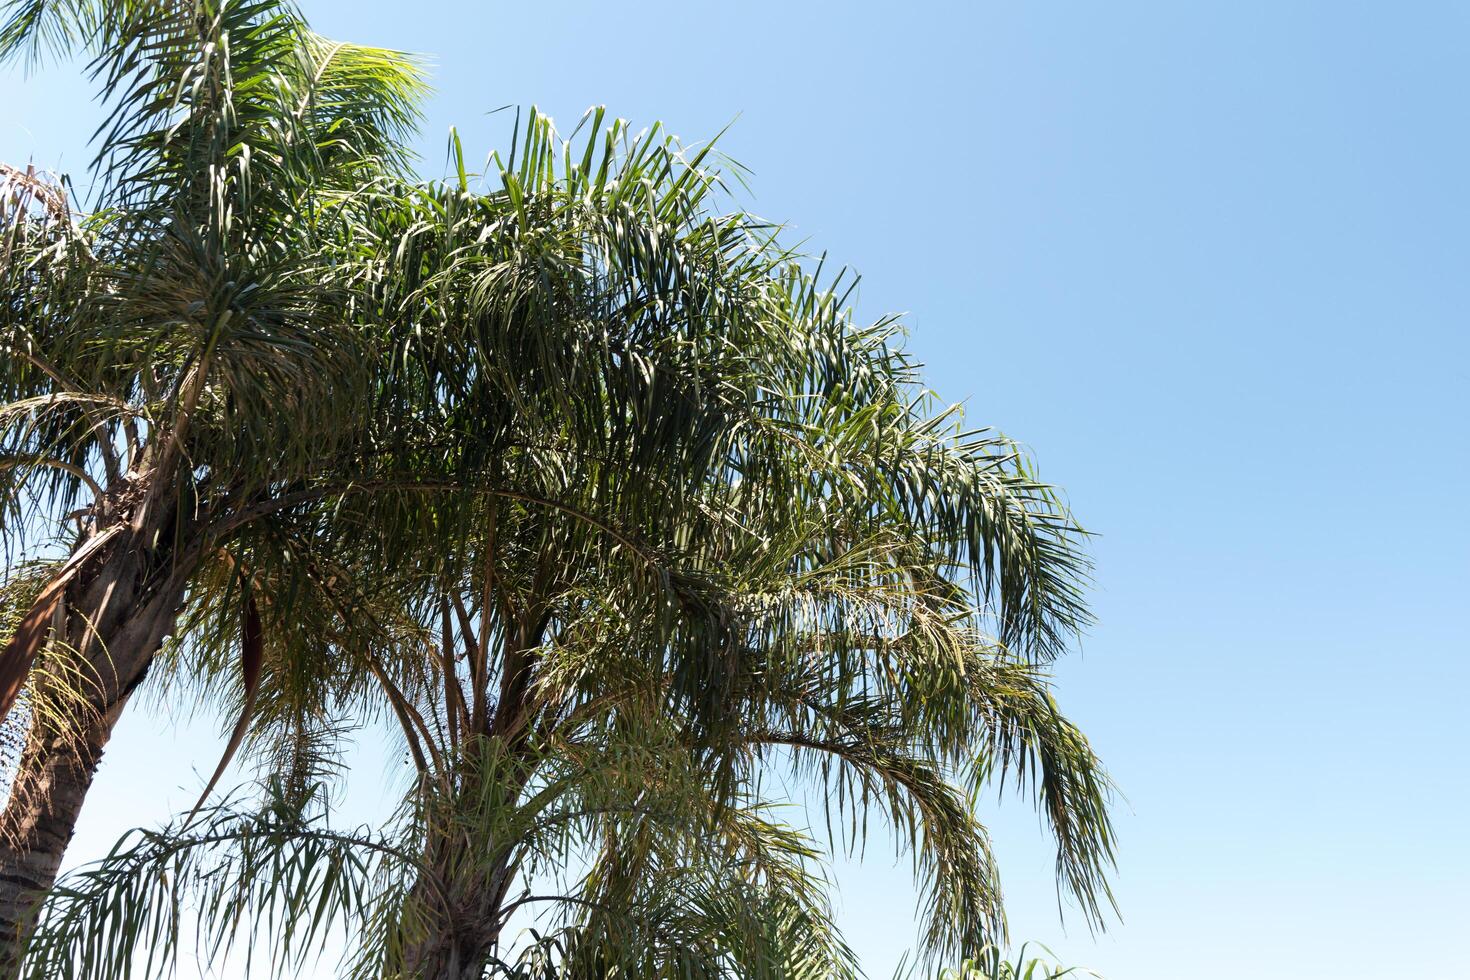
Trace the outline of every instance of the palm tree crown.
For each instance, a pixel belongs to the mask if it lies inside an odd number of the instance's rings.
[[[473,977],[503,962],[502,927],[518,908],[550,906],[553,926],[514,969],[648,976],[831,976],[853,971],[819,888],[820,847],[773,816],[779,773],[810,787],[835,842],[862,836],[869,814],[882,814],[917,861],[931,953],[972,957],[1004,935],[999,883],[970,795],[989,782],[1032,793],[1057,837],[1059,879],[1093,917],[1109,903],[1107,782],[1085,738],[1058,713],[1044,670],[1087,622],[1082,532],[1013,443],[938,409],[895,340],[895,320],[860,327],[847,312],[851,281],[814,271],[757,217],[727,211],[715,154],[591,113],[569,140],[535,113],[484,182],[459,164],[447,183],[415,180],[400,148],[421,83],[410,58],[322,41],[284,3],[161,0],[15,7],[0,50],[84,25],[101,26],[97,75],[116,100],[101,201],[79,222],[51,185],[35,184],[7,215],[0,338],[19,355],[1,378],[10,532],[57,527],[82,502],[76,543],[6,647],[3,676],[17,693],[32,664],[85,659],[118,541],[144,542],[127,607],[162,609],[135,659],[134,684],[161,648],[178,679],[232,690],[243,708],[231,751],[247,733],[280,773],[261,812],[226,807],[137,841],[55,893],[26,968],[114,976],[141,947],[167,958],[178,944],[177,919],[155,914],[183,881],[201,890],[212,950],[225,949],[248,913],[305,927],[266,930],[287,957],[301,954],[329,920],[355,928],[358,974]],[[311,801],[336,717],[386,716],[399,727],[415,772],[399,822],[381,833],[329,832]],[[46,645],[61,595],[85,622]],[[561,872],[555,894],[528,893],[526,883]]]

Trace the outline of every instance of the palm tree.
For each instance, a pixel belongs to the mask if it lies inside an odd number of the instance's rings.
[[[299,504],[301,575],[354,635],[322,634],[332,656],[281,656],[289,637],[265,630],[263,659],[297,673],[283,687],[313,715],[385,710],[399,727],[414,773],[399,821],[384,833],[331,831],[297,788],[278,786],[264,811],[212,810],[207,820],[141,836],[59,890],[33,946],[29,975],[116,976],[140,949],[165,961],[177,952],[179,883],[198,887],[208,953],[224,951],[249,921],[251,948],[300,958],[334,922],[358,939],[351,975],[461,978],[542,968],[570,976],[847,976],[852,967],[827,914],[817,843],[774,818],[780,779],[807,786],[836,845],[860,843],[870,816],[883,816],[917,860],[929,953],[973,957],[1005,935],[998,876],[970,795],[998,781],[1033,795],[1057,837],[1060,881],[1094,917],[1105,909],[1112,843],[1105,778],[1085,738],[1058,713],[1044,671],[1085,621],[1081,533],[1053,492],[1033,478],[1015,444],[934,409],[887,321],[862,328],[845,311],[846,286],[808,275],[762,221],[714,210],[720,186],[709,149],[688,152],[656,132],[636,137],[595,111],[568,142],[535,114],[485,191],[462,168],[448,184],[381,183],[352,231],[376,278],[365,291],[399,358],[379,397],[374,466],[358,484],[395,491],[346,493],[326,480],[261,505],[275,514]],[[516,911],[546,906],[551,925],[512,962],[502,931]],[[270,738],[309,759],[313,733],[301,726]],[[246,559],[261,595],[285,571]],[[201,609],[198,633],[234,614],[222,603]]]
[[[6,4],[0,27],[0,59],[77,46],[92,50],[91,72],[112,107],[95,166],[99,188],[85,215],[77,215],[69,184],[8,168],[0,172],[0,507],[0,526],[11,554],[63,554],[6,586],[33,596],[0,655],[0,716],[25,697],[30,722],[0,825],[0,961],[13,969],[16,944],[38,895],[50,886],[109,734],[164,643],[193,607],[226,602],[245,635],[244,671],[257,671],[261,602],[252,583],[290,577],[265,519],[277,516],[269,505],[302,485],[351,472],[388,358],[369,320],[355,315],[357,264],[351,232],[362,188],[403,170],[402,134],[414,123],[422,79],[414,61],[392,52],[333,43],[311,34],[287,4],[266,0],[26,0]],[[268,596],[275,618],[292,618],[293,592]]]

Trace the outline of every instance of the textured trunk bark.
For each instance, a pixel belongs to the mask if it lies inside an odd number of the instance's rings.
[[[458,821],[449,819],[443,832],[430,831],[424,858],[425,869],[413,887],[410,901],[424,910],[425,932],[405,945],[402,974],[403,980],[480,980],[497,949],[507,897],[519,871],[515,859],[507,855],[490,864],[483,858],[494,850],[489,841],[468,833]],[[532,651],[540,643],[550,617],[544,613],[523,629],[503,658],[501,689],[492,718],[485,718],[484,674],[474,679],[475,688],[467,702],[475,703],[463,735],[463,755],[455,757],[457,797],[449,809],[479,805],[487,798],[516,801],[533,775],[528,746],[530,702],[535,661]],[[493,753],[499,760],[496,775],[488,776],[480,761]],[[499,792],[488,794],[482,781],[490,777],[500,783]],[[467,615],[462,614],[466,642],[474,645]]]
[[[39,899],[53,884],[65,852],[71,840],[80,811],[116,719],[117,713],[90,721],[81,737],[53,731],[34,731],[28,736],[12,795],[0,819],[5,841],[0,846],[0,976],[8,978],[18,975],[21,957]]]
[[[131,693],[141,681],[176,617],[188,573],[171,562],[161,568],[152,531],[125,534],[93,573],[81,575],[67,591],[68,603],[57,627],[66,648],[80,655],[80,667],[90,679],[84,698],[65,700],[68,717],[56,725],[33,720],[8,800],[0,816],[0,979],[18,976],[24,948],[39,901],[53,883],[106,745]]]
[[[457,942],[453,936],[445,936],[410,951],[402,977],[406,980],[481,980],[485,974],[485,969],[494,945],[472,942]]]
[[[490,873],[471,875],[455,874],[454,865],[463,866],[464,855],[445,858],[457,845],[445,839],[430,855],[431,867],[438,881],[460,885],[446,896],[431,887],[421,874],[413,889],[411,901],[425,910],[426,932],[409,943],[403,953],[402,980],[480,980],[498,942],[499,930],[495,925],[509,885],[509,875],[504,868],[488,869]]]
[[[401,975],[404,980],[479,980],[496,951],[502,926],[501,915],[517,871],[505,858],[487,866],[475,853],[477,846],[454,833],[434,835],[425,851],[423,870],[411,890],[410,902],[422,910],[425,931],[405,945]]]

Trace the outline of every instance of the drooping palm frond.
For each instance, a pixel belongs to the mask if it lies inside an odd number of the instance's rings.
[[[371,928],[377,924],[375,878],[393,875],[395,863],[412,865],[413,858],[396,850],[391,842],[367,831],[337,832],[284,797],[276,796],[259,812],[212,807],[198,823],[155,831],[139,831],[121,841],[107,857],[68,876],[53,892],[26,959],[25,977],[117,977],[141,968],[144,975],[165,974],[182,950],[195,952],[207,963],[236,949],[258,952],[267,970],[304,964],[318,955],[318,944],[341,927]],[[186,921],[180,909],[190,899],[197,899],[198,921]]]

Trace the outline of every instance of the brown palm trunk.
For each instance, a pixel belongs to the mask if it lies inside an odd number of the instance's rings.
[[[483,662],[473,680],[470,696],[459,701],[474,705],[463,721],[463,755],[453,755],[453,798],[436,801],[448,808],[448,819],[429,817],[422,869],[408,899],[421,913],[421,932],[405,941],[400,975],[405,980],[480,980],[497,950],[507,898],[519,870],[512,850],[493,862],[484,862],[484,855],[493,852],[493,842],[462,831],[476,825],[473,818],[463,823],[453,816],[460,807],[484,805],[486,799],[497,798],[512,807],[533,775],[529,744],[531,696],[536,657],[532,651],[540,643],[550,616],[542,612],[539,619],[519,632],[516,643],[502,654],[501,689],[492,714],[485,696],[489,670]],[[504,747],[494,778],[501,783],[498,793],[486,794],[484,780],[488,777],[480,761],[494,744]],[[467,615],[460,606],[465,641],[473,656],[477,648]]]
[[[481,980],[485,974],[485,967],[493,949],[493,944],[470,940],[461,940],[451,935],[441,935],[430,942],[412,948],[405,957],[405,968],[402,974],[403,980]]]
[[[109,716],[92,719],[80,736],[53,731],[33,730],[28,736],[11,797],[0,817],[0,833],[4,834],[0,849],[0,977],[15,977],[38,900],[53,884],[118,713],[113,711]]]
[[[515,873],[503,860],[488,868],[477,867],[476,855],[464,851],[467,841],[436,834],[425,851],[425,865],[410,893],[409,902],[418,908],[423,917],[423,933],[410,938],[402,951],[402,980],[479,980],[497,947],[500,929],[500,912]]]
[[[95,570],[76,579],[67,590],[67,603],[56,624],[63,648],[80,654],[78,667],[88,679],[83,697],[64,700],[66,719],[49,725],[37,717],[30,727],[8,801],[0,815],[0,980],[16,977],[39,900],[53,884],[103,752],[124,707],[174,623],[189,571],[150,546],[160,539],[150,529],[122,535]]]
[[[409,939],[402,952],[402,980],[479,980],[497,949],[503,922],[502,912],[518,870],[510,854],[486,865],[481,855],[491,850],[491,842],[462,834],[459,821],[451,819],[441,824],[431,821],[422,867],[408,901],[421,911],[424,932]],[[459,781],[460,800],[481,798],[474,765]],[[513,778],[505,788],[512,798],[522,790],[529,772]]]
[[[430,915],[430,933],[414,942],[404,951],[402,977],[406,980],[480,980],[498,945],[500,912],[507,892],[510,876],[503,872],[487,875],[489,886],[484,893],[471,896],[455,895],[456,906],[447,917]],[[498,887],[494,881],[504,878]]]

